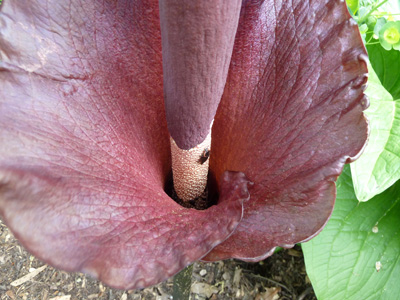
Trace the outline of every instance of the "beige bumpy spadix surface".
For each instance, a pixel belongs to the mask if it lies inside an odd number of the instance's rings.
[[[209,161],[208,154],[211,149],[211,130],[203,142],[188,150],[180,149],[176,144],[172,137],[170,137],[172,162],[173,182],[175,191],[180,199],[184,201],[188,201],[200,196],[205,189],[207,182],[207,177],[209,166]]]

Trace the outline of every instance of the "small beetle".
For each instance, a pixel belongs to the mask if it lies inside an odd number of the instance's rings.
[[[205,148],[198,161],[200,164],[204,164],[207,160],[209,158],[210,152],[209,148]]]

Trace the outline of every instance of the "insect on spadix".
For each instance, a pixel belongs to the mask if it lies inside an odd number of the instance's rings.
[[[209,158],[210,152],[209,148],[205,148],[200,157],[198,161],[200,164],[204,164],[207,160]]]

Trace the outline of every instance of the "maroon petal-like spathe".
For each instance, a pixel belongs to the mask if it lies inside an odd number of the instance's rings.
[[[253,2],[249,1],[243,6],[226,88],[217,113],[213,129],[211,167],[217,178],[226,170],[243,171],[254,184],[251,194],[251,201],[246,205],[244,218],[235,232],[229,239],[214,249],[204,260],[218,260],[232,257],[253,261],[260,260],[269,255],[276,246],[289,246],[308,239],[320,231],[330,216],[336,195],[335,180],[342,170],[344,164],[359,154],[365,144],[368,132],[367,123],[362,112],[368,104],[362,93],[366,79],[366,54],[356,25],[351,19],[344,1],[310,0]]]
[[[72,1],[3,1],[0,18],[1,27],[0,34],[0,212],[3,219],[25,247],[45,262],[69,271],[86,271],[114,287],[129,289],[143,287],[162,281],[203,256],[232,233],[242,217],[242,202],[248,198],[246,177],[240,173],[225,173],[220,189],[219,205],[204,211],[185,209],[174,202],[163,191],[170,168],[169,139],[165,117],[162,88],[161,44],[157,2],[123,1],[90,2]]]
[[[0,78],[0,214],[25,246],[42,259],[67,270],[85,270],[115,287],[136,288],[160,281],[212,250],[205,259],[212,260],[234,257],[250,260],[261,260],[277,245],[287,246],[309,238],[322,228],[331,213],[335,195],[334,182],[345,162],[359,153],[366,141],[367,127],[362,111],[368,105],[361,94],[367,68],[362,57],[365,53],[356,26],[352,24],[343,1],[247,1],[243,3],[227,84],[214,122],[211,169],[219,181],[220,203],[204,212],[183,209],[168,198],[163,189],[170,168],[169,145],[162,91],[161,43],[157,3],[133,1],[77,2],[3,1],[0,18],[0,47],[1,51]],[[242,172],[255,184],[245,208],[243,220],[231,236],[241,217],[243,200],[247,198],[247,181]]]

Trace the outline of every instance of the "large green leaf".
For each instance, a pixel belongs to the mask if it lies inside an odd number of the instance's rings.
[[[336,205],[331,218],[324,230],[315,238],[309,242],[302,244],[304,253],[307,272],[319,300],[396,300],[400,298],[400,181],[383,193],[375,197],[366,203],[358,202],[355,196],[348,166],[337,181],[338,192]]]
[[[367,94],[370,100],[370,106],[366,112],[370,122],[370,135],[369,140],[364,152],[358,160],[351,165],[352,172],[355,191],[359,201],[366,201],[385,190],[400,178],[400,101],[394,101],[390,93],[387,92],[380,82],[371,66],[369,64],[369,74],[368,87],[365,93]]]
[[[400,51],[394,50],[387,51],[379,44],[372,44],[367,46],[369,56],[372,66],[376,73],[384,88],[392,95],[394,99],[400,99]]]

